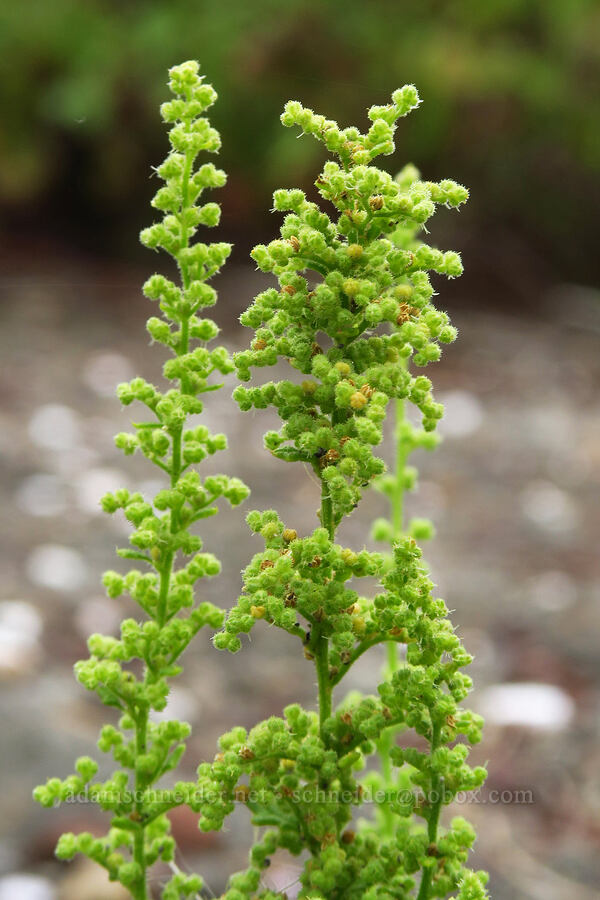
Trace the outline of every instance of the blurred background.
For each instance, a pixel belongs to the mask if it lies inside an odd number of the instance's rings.
[[[101,827],[92,809],[71,807],[48,813],[29,802],[31,788],[49,775],[68,775],[75,755],[90,752],[106,713],[72,678],[72,663],[84,655],[89,631],[112,632],[131,610],[104,599],[99,578],[126,537],[121,524],[99,514],[98,496],[118,486],[154,491],[156,474],[143,459],[126,460],[113,448],[112,436],[130,420],[114,398],[114,384],[136,374],[160,379],[160,352],[149,349],[143,326],[151,310],[139,290],[148,273],[167,266],[138,245],[137,232],[151,221],[152,171],[167,151],[157,106],[166,96],[166,69],[187,58],[197,58],[221,97],[211,115],[224,140],[220,162],[230,179],[218,196],[224,214],[215,238],[236,242],[232,259],[217,283],[221,298],[215,314],[230,350],[248,343],[237,316],[266,282],[247,258],[252,245],[275,236],[280,222],[268,212],[275,187],[311,186],[323,160],[319,145],[279,126],[284,101],[294,97],[344,124],[365,125],[365,110],[408,81],[417,84],[424,105],[400,124],[396,156],[382,161],[393,172],[412,160],[427,179],[454,178],[471,188],[471,201],[460,213],[441,211],[432,222],[433,243],[462,252],[466,273],[458,282],[438,282],[439,301],[460,328],[459,340],[429,372],[447,409],[442,449],[417,460],[422,476],[408,513],[435,519],[438,536],[425,548],[435,579],[469,649],[475,653],[473,704],[489,721],[475,761],[489,760],[490,777],[479,801],[458,809],[480,829],[474,865],[490,869],[495,900],[592,900],[600,883],[600,709],[598,536],[600,525],[600,298],[598,290],[600,6],[590,0],[458,0],[454,2],[242,2],[29,0],[0,10],[0,154],[1,450],[0,753],[3,816],[0,821],[0,900],[109,900],[123,896],[82,861],[65,867],[52,861],[59,831]],[[167,712],[191,720],[195,731],[185,760],[190,777],[198,760],[212,756],[217,735],[233,724],[251,725],[295,700],[313,703],[312,671],[293,642],[258,627],[242,653],[233,658],[212,651],[207,636],[199,636]],[[239,414],[225,390],[208,405],[210,424],[230,436],[230,450],[214,466],[244,478],[254,492],[246,508],[277,507],[290,527],[312,529],[319,494],[308,474],[272,459],[262,448],[261,434],[273,425],[269,413]],[[227,872],[243,865],[251,831],[241,809],[223,835],[199,835],[193,817],[174,816],[182,867],[198,868],[218,896]],[[224,575],[204,595],[226,608],[238,594],[241,569],[258,547],[235,513],[225,512],[203,530],[207,547],[223,559]],[[368,542],[369,521],[383,511],[381,496],[372,496],[344,527],[343,539],[355,547]],[[381,661],[375,653],[354,668],[348,686],[373,690]],[[296,877],[283,860],[274,869],[280,889]]]

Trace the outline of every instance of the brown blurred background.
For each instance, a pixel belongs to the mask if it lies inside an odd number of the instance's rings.
[[[279,126],[283,102],[292,96],[345,124],[365,124],[365,109],[407,81],[417,84],[424,105],[399,125],[397,154],[384,162],[392,172],[412,160],[430,180],[449,176],[470,186],[472,199],[460,214],[443,211],[432,222],[433,241],[462,252],[467,272],[460,281],[436,285],[461,335],[430,373],[447,408],[442,448],[417,460],[422,480],[408,511],[435,519],[438,534],[425,551],[467,646],[475,653],[473,704],[489,721],[476,761],[489,760],[490,777],[482,801],[458,809],[479,828],[475,865],[490,869],[495,900],[589,900],[600,885],[599,607],[600,385],[598,262],[600,9],[590,0],[460,0],[454,3],[330,2],[135,2],[32,0],[0,10],[0,168],[2,407],[0,670],[1,749],[0,900],[106,900],[122,896],[83,863],[60,866],[51,857],[58,832],[98,826],[93,810],[74,806],[48,813],[30,803],[30,788],[49,775],[68,775],[75,754],[90,753],[106,712],[74,682],[71,669],[92,629],[111,633],[127,610],[103,597],[99,575],[115,565],[114,546],[127,540],[119,526],[99,513],[98,496],[119,485],[151,492],[157,475],[143,459],[126,460],[113,448],[112,435],[130,420],[114,398],[114,384],[137,373],[159,379],[161,352],[149,348],[143,326],[150,309],[138,286],[163,261],[137,245],[137,231],[151,221],[152,169],[165,156],[166,138],[158,116],[169,65],[195,57],[221,96],[212,116],[224,139],[220,163],[229,174],[217,238],[235,241],[234,257],[217,283],[221,298],[215,316],[232,351],[248,342],[237,316],[265,283],[247,258],[251,245],[275,235],[280,221],[269,213],[273,188],[311,185],[322,161],[318,145]],[[190,777],[198,760],[212,755],[218,734],[237,722],[249,726],[294,700],[313,703],[312,671],[291,640],[259,628],[237,657],[218,654],[202,634],[186,659],[186,670],[168,711],[192,722],[195,734],[185,759]],[[211,424],[229,433],[231,449],[213,465],[245,479],[254,492],[246,508],[276,507],[299,532],[313,527],[318,492],[306,472],[274,461],[262,448],[261,434],[273,424],[269,413],[239,414],[225,390],[208,405]],[[240,810],[224,835],[199,836],[192,816],[175,820],[183,865],[201,870],[217,895],[228,872],[243,865],[252,830]],[[238,594],[241,570],[257,547],[237,512],[225,512],[203,529],[207,547],[223,559],[224,574],[204,592],[225,608]],[[344,527],[343,539],[356,546],[368,543],[369,521],[383,512],[382,497],[372,496]],[[373,690],[381,660],[375,653],[354,669],[348,686]]]

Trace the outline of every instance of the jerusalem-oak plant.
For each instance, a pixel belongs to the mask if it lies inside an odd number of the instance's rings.
[[[226,442],[186,419],[203,408],[198,396],[213,388],[208,376],[231,369],[227,353],[203,345],[217,334],[213,323],[195,314],[216,299],[206,282],[223,264],[230,246],[190,243],[197,226],[218,221],[216,204],[196,205],[201,189],[221,185],[225,175],[209,165],[194,168],[199,150],[218,150],[218,136],[201,115],[216,95],[199,79],[197,64],[187,63],[170,71],[175,100],[163,106],[163,117],[170,123],[172,152],[157,172],[166,182],[153,203],[166,213],[163,222],[141,233],[144,244],[165,249],[178,261],[181,285],[153,275],[144,292],[159,302],[164,319],[149,319],[150,335],[174,351],[164,373],[177,385],[165,394],[140,379],[119,388],[122,401],[142,400],[155,417],[116,441],[128,453],[138,448],[167,474],[169,485],[150,502],[123,490],[102,500],[107,512],[123,509],[134,527],[130,548],[119,553],[143,562],[147,571],[104,577],[112,597],[127,591],[140,606],[146,621],[125,620],[120,638],[91,636],[91,659],[77,665],[79,680],[122,713],[118,728],[107,724],[101,734],[100,749],[112,752],[121,767],[108,781],[93,783],[97,766],[90,758],[78,759],[76,775],[37,788],[37,799],[49,806],[71,795],[95,799],[112,817],[107,837],[63,835],[56,852],[64,859],[82,851],[97,861],[138,900],[149,899],[148,869],[160,859],[175,871],[160,895],[168,900],[198,895],[202,881],[177,870],[167,812],[183,802],[199,813],[202,830],[220,830],[237,803],[246,806],[256,831],[247,870],[231,875],[222,900],[273,900],[287,896],[267,886],[271,857],[280,849],[299,859],[295,896],[312,900],[424,900],[454,896],[464,900],[485,900],[487,875],[465,867],[476,834],[463,818],[446,819],[445,809],[459,793],[480,787],[486,770],[466,764],[470,745],[480,740],[482,719],[461,706],[472,685],[463,669],[471,660],[453,629],[444,601],[436,597],[416,539],[426,535],[423,522],[404,525],[403,496],[413,477],[406,463],[412,448],[432,446],[443,409],[433,398],[429,379],[412,371],[440,358],[440,344],[453,341],[457,332],[432,302],[431,271],[454,277],[462,272],[459,255],[430,247],[418,237],[439,203],[455,208],[467,199],[467,191],[453,181],[423,182],[411,166],[396,179],[372,164],[377,155],[393,153],[396,122],[420,103],[413,85],[395,91],[390,104],[369,109],[370,129],[344,128],[291,101],[281,121],[321,140],[338,161],[327,161],[315,184],[330,213],[309,202],[301,190],[276,190],[274,208],[286,214],[279,239],[252,251],[258,267],[274,276],[278,284],[259,294],[240,320],[256,332],[250,348],[233,357],[240,381],[249,382],[252,369],[288,362],[294,378],[233,391],[241,410],[275,408],[283,425],[265,435],[265,445],[275,459],[304,466],[320,483],[321,499],[315,530],[304,536],[272,510],[249,513],[247,523],[265,542],[243,573],[243,592],[224,620],[220,611],[195,599],[193,584],[219,567],[188,527],[215,511],[214,502],[221,495],[236,505],[248,492],[236,478],[200,478],[192,467]],[[179,762],[189,729],[183,722],[154,723],[151,712],[166,706],[169,678],[179,673],[178,659],[202,624],[222,629],[213,637],[216,648],[237,652],[243,635],[261,622],[294,636],[317,685],[316,711],[294,704],[248,731],[236,726],[223,736],[213,763],[200,763],[197,782],[180,782],[160,792],[157,782]],[[390,497],[392,520],[376,522],[375,536],[391,543],[388,555],[342,546],[335,535],[371,485]],[[386,647],[387,666],[376,696],[343,695],[343,679],[356,661],[378,645]],[[397,458],[390,476],[373,448],[381,442],[389,401],[395,405]],[[423,427],[411,426],[405,416],[408,402],[419,409]],[[381,584],[374,598],[358,588],[367,575]],[[142,677],[128,665],[142,659]],[[178,569],[175,562],[187,554],[192,560]]]
[[[239,636],[261,619],[298,637],[303,654],[314,666],[318,689],[318,712],[308,712],[295,704],[246,733],[238,727],[223,737],[215,764],[200,766],[200,783],[223,799],[203,811],[202,826],[219,828],[236,797],[246,800],[256,823],[270,828],[252,850],[249,870],[232,878],[227,900],[275,896],[260,887],[260,871],[276,848],[308,854],[300,877],[302,898],[444,898],[457,889],[462,900],[487,897],[485,873],[474,873],[463,866],[476,834],[463,818],[454,818],[445,830],[440,826],[441,810],[460,792],[480,787],[486,770],[467,766],[468,744],[480,741],[481,718],[460,707],[472,684],[461,669],[471,661],[453,630],[444,601],[436,597],[414,537],[402,530],[402,495],[407,485],[406,457],[412,448],[429,445],[443,409],[433,398],[429,378],[409,373],[409,361],[421,367],[440,358],[440,343],[453,341],[457,332],[433,305],[429,270],[455,277],[463,271],[458,253],[438,251],[416,238],[439,203],[455,208],[467,199],[468,191],[454,182],[424,183],[409,168],[396,180],[371,164],[378,155],[393,153],[396,122],[420,103],[413,85],[394,92],[391,104],[369,109],[370,130],[344,129],[292,101],[287,105],[281,121],[321,140],[338,161],[327,162],[315,182],[318,192],[336,211],[332,219],[299,190],[275,191],[274,209],[286,213],[280,239],[254,249],[252,256],[261,270],[274,274],[279,285],[261,293],[240,320],[256,332],[250,349],[233,357],[241,381],[249,381],[251,368],[271,366],[283,359],[304,378],[235,389],[234,396],[242,409],[274,407],[282,421],[281,430],[266,432],[265,445],[277,459],[311,468],[322,486],[318,528],[303,538],[274,511],[249,513],[248,524],[266,543],[244,572],[244,590],[214,644],[233,651],[240,649]],[[374,482],[391,496],[394,521],[387,532],[393,543],[393,558],[340,546],[335,539],[340,524],[359,504],[363,490]],[[377,644],[388,644],[388,670],[376,697],[348,696],[335,708],[332,694],[354,663]],[[398,460],[395,475],[381,482],[384,464],[375,454],[390,399],[397,402]],[[372,798],[377,806],[376,820],[353,827],[353,808]],[[361,596],[354,584],[366,575],[382,577],[382,591],[373,598]],[[383,774],[357,777],[376,747],[380,752]],[[421,412],[422,430],[404,421],[404,402],[411,401]],[[416,732],[421,743],[398,744],[397,733]]]
[[[89,757],[78,758],[75,774],[62,781],[54,777],[33,793],[44,807],[72,798],[95,803],[112,815],[106,836],[63,834],[57,846],[57,855],[64,860],[82,852],[105,868],[110,878],[126,886],[135,900],[148,900],[148,870],[158,861],[169,863],[175,872],[161,893],[166,900],[195,896],[202,886],[201,878],[177,871],[167,811],[187,802],[195,809],[196,784],[177,782],[173,788],[160,788],[159,781],[179,765],[190,730],[188,723],[173,720],[154,721],[151,713],[166,708],[170,680],[181,672],[179,659],[201,627],[219,627],[224,613],[210,603],[197,601],[194,587],[199,580],[219,574],[220,564],[211,553],[202,553],[202,540],[190,530],[195,523],[217,513],[216,501],[223,498],[235,507],[250,494],[240,479],[220,475],[201,478],[194,467],[206,457],[226,448],[225,434],[211,434],[207,426],[188,422],[203,411],[202,395],[221,387],[210,376],[234,371],[226,349],[206,347],[219,333],[214,322],[197,314],[216,302],[216,291],[206,282],[220,270],[230,253],[230,244],[192,242],[199,225],[216,226],[221,212],[216,202],[198,203],[203,191],[225,185],[225,173],[210,163],[196,164],[201,151],[218,152],[221,138],[202,113],[216,101],[216,92],[198,76],[198,65],[190,61],[170,70],[169,87],[175,98],[161,106],[162,119],[170,125],[170,153],[156,172],[165,183],[153,198],[152,206],[165,213],[162,221],[142,231],[141,240],[147,247],[164,249],[178,264],[179,285],[156,273],[144,284],[144,295],[158,303],[163,317],[151,317],[146,324],[151,338],[172,352],[162,372],[175,385],[164,393],[141,377],[118,386],[118,396],[125,406],[137,401],[151,413],[151,420],[134,422],[135,432],[118,434],[114,442],[127,456],[138,450],[165,474],[165,487],[150,501],[123,488],[102,498],[102,507],[109,515],[122,511],[133,527],[129,547],[117,551],[120,557],[142,563],[143,567],[123,574],[108,570],[103,579],[110,598],[128,594],[139,607],[144,620],[129,618],[122,622],[120,638],[94,634],[88,639],[90,658],[75,665],[77,680],[122,714],[117,725],[104,725],[98,743],[100,750],[113,756],[120,767],[108,780],[94,782],[99,765]]]

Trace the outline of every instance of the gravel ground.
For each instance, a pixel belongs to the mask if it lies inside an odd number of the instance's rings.
[[[419,457],[420,488],[409,500],[409,514],[433,517],[438,534],[426,550],[439,591],[451,608],[467,647],[475,653],[473,705],[488,717],[483,743],[473,755],[476,762],[489,760],[490,777],[481,801],[460,810],[479,828],[475,865],[491,870],[494,900],[592,900],[600,883],[600,746],[598,741],[600,701],[600,575],[597,546],[600,529],[599,302],[589,292],[566,286],[539,300],[539,316],[524,318],[471,305],[455,312],[461,338],[430,371],[447,411],[442,449]],[[85,654],[85,637],[91,630],[113,631],[123,614],[118,602],[105,600],[99,580],[103,569],[114,566],[113,548],[124,540],[123,524],[100,514],[98,496],[116,486],[151,490],[157,477],[146,461],[125,459],[113,447],[112,434],[128,427],[129,410],[121,411],[112,391],[116,382],[137,374],[159,379],[160,350],[150,351],[142,329],[149,307],[137,288],[146,273],[102,269],[81,263],[42,269],[31,261],[32,277],[6,278],[1,284],[2,404],[0,438],[2,456],[0,653],[0,771],[4,812],[0,826],[0,900],[106,900],[123,896],[83,863],[60,867],[51,857],[59,830],[94,827],[98,820],[91,809],[67,807],[51,814],[30,803],[31,788],[47,776],[69,774],[75,754],[91,752],[105,712],[72,678],[72,663]],[[186,672],[170,701],[169,711],[191,721],[195,731],[186,756],[189,776],[197,760],[212,756],[217,735],[234,723],[249,726],[295,700],[314,702],[313,672],[294,644],[266,628],[256,628],[242,653],[232,657],[216,653],[202,634],[186,657]],[[231,449],[209,465],[243,478],[253,490],[247,508],[275,507],[301,533],[313,527],[318,488],[303,468],[276,462],[262,448],[262,434],[273,422],[269,412],[240,414],[225,391],[208,399],[208,424],[229,434]],[[251,832],[241,810],[224,835],[199,835],[192,817],[180,814],[175,822],[184,865],[197,866],[217,894],[225,873],[243,864]],[[240,589],[239,571],[259,546],[234,512],[225,512],[204,528],[205,545],[223,560],[224,575],[205,590],[205,597],[227,607]],[[252,269],[234,268],[220,282],[222,305],[217,311],[227,345],[233,350],[248,341],[236,318],[261,283]],[[373,494],[344,526],[342,538],[354,547],[368,543],[368,522],[382,512],[382,497]],[[353,668],[347,687],[373,688],[381,660],[374,651]]]

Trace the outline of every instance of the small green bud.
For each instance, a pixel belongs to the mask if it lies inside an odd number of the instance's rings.
[[[64,833],[59,839],[55,852],[56,857],[60,860],[71,860],[79,851],[79,841],[75,834],[71,833]],[[82,836],[80,835],[80,840]]]
[[[435,536],[435,530],[432,522],[428,519],[412,518],[408,526],[408,533],[417,540],[429,540]]]

